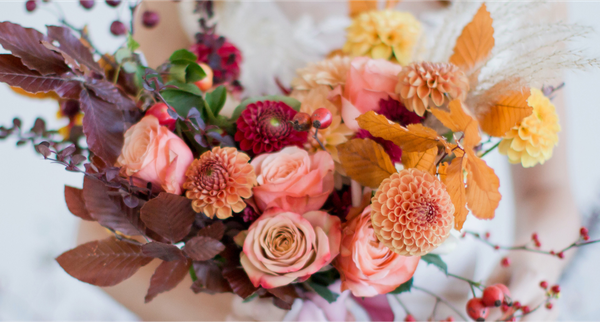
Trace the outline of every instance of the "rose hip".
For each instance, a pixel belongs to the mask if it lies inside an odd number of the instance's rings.
[[[483,304],[487,307],[497,307],[501,306],[504,299],[504,292],[499,288],[495,286],[490,286],[485,288],[483,292],[482,299]]]
[[[312,127],[310,115],[308,113],[298,112],[294,117],[291,122],[293,127],[296,131],[309,131]]]
[[[168,110],[168,106],[163,103],[157,103],[150,108],[146,111],[146,115],[151,115],[155,116],[158,120],[160,125],[167,126],[172,132],[175,128],[176,120],[169,115]]]
[[[331,125],[333,116],[331,112],[327,109],[322,107],[315,110],[311,116],[311,120],[314,127],[318,129],[325,129],[329,127]]]
[[[489,311],[488,309],[483,303],[481,298],[472,298],[467,302],[466,309],[469,316],[473,319],[477,321],[485,321],[485,319],[489,315]]]

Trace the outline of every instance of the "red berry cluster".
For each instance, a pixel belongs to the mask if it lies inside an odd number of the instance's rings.
[[[586,227],[581,227],[580,231],[580,235],[581,237],[584,241],[588,241],[590,238],[588,234],[590,233]]]
[[[510,297],[510,293],[507,287],[502,284],[495,284],[485,288],[481,298],[473,298],[468,301],[466,307],[467,314],[473,319],[477,321],[484,321],[489,314],[489,308],[494,307],[501,307],[507,310],[512,304]]]
[[[328,109],[324,108],[319,108],[313,112],[313,114],[309,116],[309,114],[301,112],[296,114],[292,120],[293,128],[297,131],[309,131],[313,127],[316,129],[324,129],[328,128],[331,124],[333,119],[332,113]]]
[[[536,248],[540,248],[541,246],[541,244],[539,240],[538,235],[537,233],[533,233],[532,236],[532,241],[533,241]]]

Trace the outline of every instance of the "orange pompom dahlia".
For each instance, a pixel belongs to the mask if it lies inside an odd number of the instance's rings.
[[[194,160],[186,172],[186,180],[183,186],[186,190],[186,197],[192,200],[192,207],[198,213],[202,212],[212,219],[216,213],[218,218],[224,219],[232,216],[232,210],[237,213],[242,211],[246,205],[242,198],[250,198],[252,194],[252,187],[257,184],[254,168],[249,163],[250,157],[244,153],[238,151],[234,148],[226,148],[214,147],[213,149],[202,154],[199,159]]]
[[[443,183],[427,172],[412,168],[403,170],[394,174],[382,182],[376,194],[372,199],[372,208],[371,217],[374,230],[378,238],[382,243],[393,251],[404,256],[420,256],[428,253],[440,245],[448,237],[453,226],[455,209]]]
[[[399,75],[399,81],[396,87],[396,91],[401,97],[408,110],[413,111],[421,117],[431,104],[439,106],[454,99],[464,99],[469,89],[469,84],[468,79],[462,70],[453,64],[449,63],[439,63],[422,62],[411,64],[403,68]],[[449,98],[446,102],[446,94]]]

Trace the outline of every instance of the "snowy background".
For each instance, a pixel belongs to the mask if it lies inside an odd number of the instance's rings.
[[[0,246],[0,320],[129,320],[137,318],[97,288],[78,281],[65,274],[54,260],[56,256],[75,245],[78,220],[68,212],[63,197],[64,184],[81,187],[82,176],[64,171],[60,166],[42,161],[29,145],[17,148],[14,141],[0,142]],[[570,118],[561,121],[569,133],[568,141],[560,143],[568,145],[571,181],[581,212],[587,217],[600,206],[600,168],[596,163],[600,158],[600,144],[590,136],[596,136],[600,119],[600,102],[596,97],[600,80],[600,71],[567,73],[565,90]],[[561,317],[568,320],[598,320],[600,310],[595,299],[600,298],[600,279],[597,274],[600,258],[600,246],[592,246],[581,251],[564,278]],[[118,47],[125,39],[112,37],[108,31],[110,23],[118,18],[125,21],[129,15],[127,7],[123,6],[116,10],[108,7],[103,1],[96,0],[96,6],[92,12],[85,11],[75,2],[61,2],[61,6],[72,24],[80,26],[88,22],[94,43],[102,50],[111,51]],[[13,93],[5,84],[0,84],[0,124],[9,125],[13,117],[19,116],[24,122],[23,127],[30,128],[35,117],[44,117],[51,129],[66,125],[55,119],[57,107],[54,101],[34,101]],[[39,10],[32,14],[25,13],[23,1],[0,1],[0,21],[10,21],[42,30],[46,24],[57,24],[55,6],[48,6],[55,12]],[[569,19],[574,22],[593,26],[600,31],[600,2],[569,2]],[[600,35],[577,45],[589,48],[600,54]]]

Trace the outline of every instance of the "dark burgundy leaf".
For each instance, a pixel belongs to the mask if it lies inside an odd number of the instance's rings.
[[[191,201],[185,197],[163,192],[156,198],[150,200],[141,208],[141,219],[149,228],[172,242],[177,242],[183,239],[190,231],[196,214],[191,205]]]
[[[215,221],[214,223],[209,226],[203,228],[198,232],[197,236],[202,236],[209,237],[216,240],[220,240],[222,239],[225,232],[226,227],[225,226],[221,221]]]
[[[273,295],[291,308],[291,306],[296,298],[300,298],[296,291],[295,287],[292,285],[285,285],[287,286],[283,286],[275,288],[267,289],[268,292]]]
[[[87,159],[84,155],[78,154],[77,155],[73,155],[71,158],[71,162],[75,165],[79,164],[81,163]]]
[[[228,267],[223,269],[222,275],[229,283],[234,293],[241,297],[245,299],[249,297],[256,292],[258,288],[254,287],[247,274],[242,268],[236,267]]]
[[[84,113],[83,124],[84,133],[86,137],[89,148],[94,154],[100,157],[108,163],[114,164],[120,154],[123,145],[125,126],[123,119],[123,112],[114,104],[104,101],[88,90],[82,90],[80,96],[81,107]]]
[[[142,253],[140,246],[125,241],[121,241],[113,237],[102,240],[86,243],[64,253],[58,257],[56,259],[60,266],[70,275],[84,282],[99,286],[113,286],[132,276],[139,268],[149,263],[153,258],[146,256]]]
[[[30,132],[35,133],[38,135],[42,135],[46,130],[46,125],[44,120],[40,118],[36,118],[36,119],[33,126],[30,130]]]
[[[290,304],[276,297],[273,297],[273,304],[277,307],[284,310],[291,310],[292,304]]]
[[[65,185],[65,191],[64,189],[66,203],[68,208],[71,213],[80,218],[84,220],[91,221],[95,221],[95,219],[91,216],[86,207],[83,197],[83,190]]]
[[[197,261],[205,261],[211,259],[217,255],[225,249],[225,247],[220,241],[207,237],[202,236],[198,236],[190,239],[183,248],[184,253],[189,257]]]
[[[80,95],[82,91],[82,83],[78,81],[68,81],[63,84],[63,85],[56,89],[56,92],[60,97],[75,100],[79,100],[81,95]]]
[[[145,297],[145,303],[149,302],[160,293],[168,291],[176,287],[185,277],[188,273],[192,262],[188,259],[168,262],[164,260],[157,268],[150,281],[150,286]]]
[[[232,290],[227,280],[222,276],[221,270],[217,264],[211,261],[207,261],[203,262],[194,262],[193,264],[194,270],[198,279],[194,283],[191,288],[196,293],[204,292],[211,294],[229,292],[233,291]]]
[[[93,83],[89,82],[85,86],[90,89],[100,98],[110,103],[118,103],[121,99],[121,95],[117,87],[113,83],[106,81],[98,81]]]
[[[120,172],[120,168],[108,168],[105,173],[106,177],[106,178],[108,181],[112,181],[114,179],[118,176]]]
[[[164,243],[156,242],[150,242],[142,246],[142,250],[145,255],[148,256],[162,259],[164,261],[168,261],[181,260],[185,259],[183,252],[177,247],[173,245]]]
[[[76,148],[74,144],[72,144],[70,145],[61,151],[60,152],[59,154],[61,158],[66,158],[64,157],[71,156],[76,150]]]
[[[51,151],[47,142],[42,142],[42,143],[36,146],[35,147],[36,151],[44,156],[44,158],[48,158],[51,154]],[[47,144],[44,144],[45,143]]]
[[[53,26],[47,26],[48,34],[48,38],[58,41],[60,45],[59,48],[64,52],[76,60],[76,61],[101,75],[104,75],[104,71],[94,59],[90,49],[83,44],[79,39],[72,34],[71,30],[65,27]]]
[[[29,28],[23,28],[22,26],[8,22],[2,22],[0,25],[0,44],[7,50],[11,51],[14,56],[20,57],[24,65],[39,72],[44,75],[55,74],[61,74],[70,71],[69,67],[65,63],[60,55],[46,48],[40,41],[48,41],[48,38],[37,30]]]
[[[67,54],[57,47],[53,45],[47,41],[41,41],[42,45],[46,48],[57,53],[62,56],[65,63],[69,66],[73,68],[81,71],[84,72],[88,70],[87,67],[81,67],[77,61],[69,55]]]
[[[58,76],[48,75],[45,76],[36,71],[32,70],[25,66],[19,58],[8,54],[0,54],[0,82],[4,82],[11,86],[19,87],[30,93],[56,91],[67,83],[67,80]]]
[[[116,189],[110,188],[100,181],[87,176],[84,178],[83,195],[86,207],[92,218],[96,219],[101,225],[131,236],[137,235],[141,235],[145,228],[144,224],[140,219],[138,208],[134,209],[127,207],[118,193]]]
[[[135,208],[139,206],[140,200],[136,197],[130,194],[123,197],[123,200],[126,206],[130,208]]]

